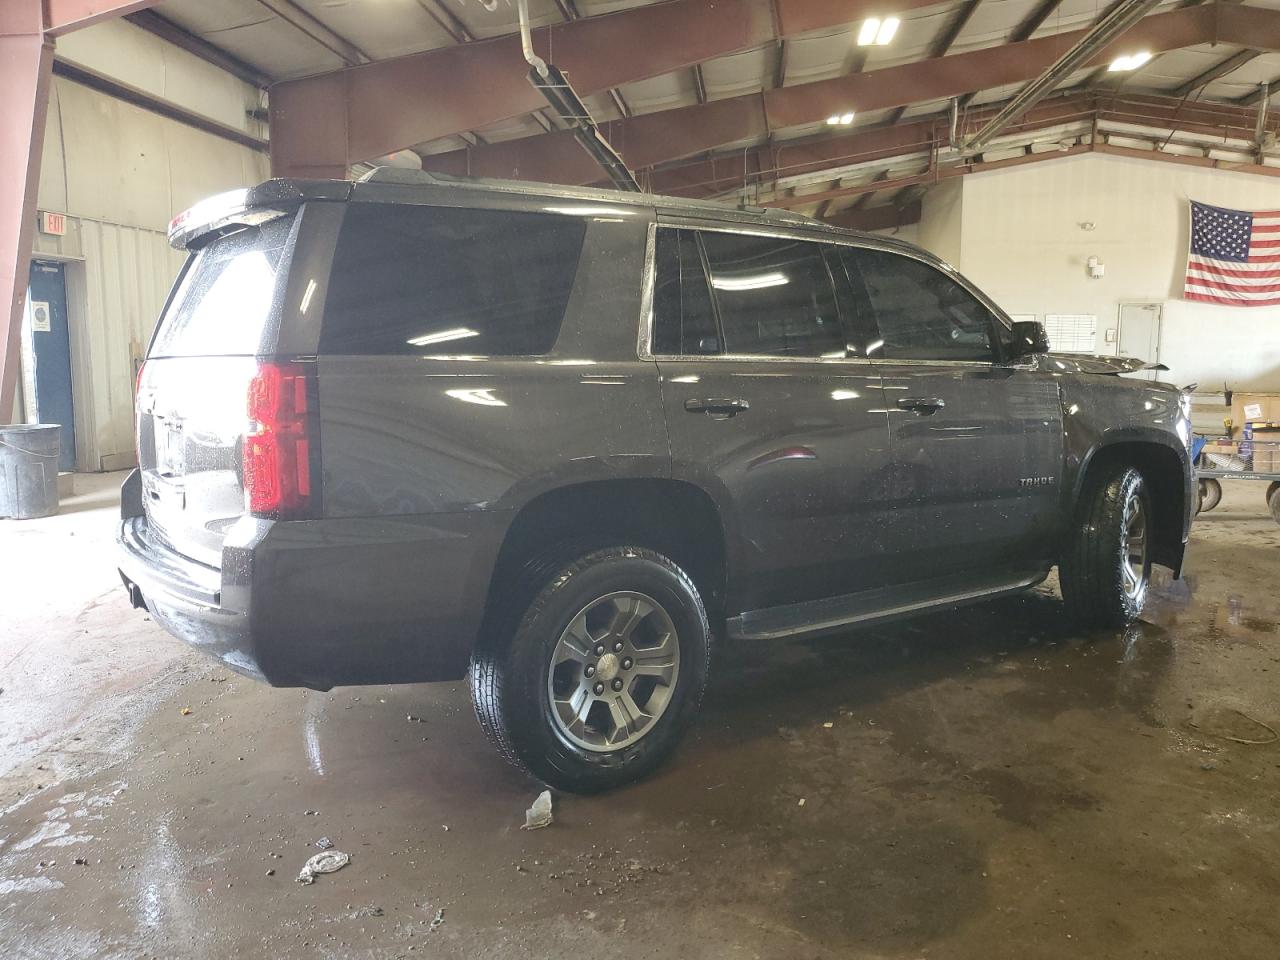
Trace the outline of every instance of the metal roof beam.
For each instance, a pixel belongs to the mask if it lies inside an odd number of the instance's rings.
[[[541,107],[541,98],[529,87],[518,35],[512,35],[395,58],[274,85],[271,96],[273,139],[279,142],[272,159],[277,173],[323,168],[333,171],[357,161],[385,155],[395,150],[518,117]],[[534,29],[534,46],[543,53],[554,50],[554,60],[584,97],[605,92],[610,88],[683,69],[711,59],[760,47],[787,36],[850,24],[879,13],[881,0],[776,0],[776,18],[771,0],[675,0]],[[938,0],[897,0],[899,12],[936,4]],[[281,6],[288,0],[258,0]]]
[[[603,131],[633,169],[642,169],[746,140],[761,139],[771,130],[813,123],[849,109],[868,111],[949,98],[963,93],[1031,80],[1052,64],[1088,31],[1079,30],[841,77],[642,115],[601,126]],[[1244,43],[1249,36],[1273,35],[1280,46],[1280,11],[1262,8],[1204,6],[1148,16],[1092,58],[1092,63],[1107,63],[1118,53],[1137,46],[1158,52],[1209,42]],[[509,141],[469,153],[472,174],[569,183],[591,183],[599,176],[591,163],[585,163],[571,137],[555,134]],[[447,152],[433,157],[429,168],[446,172],[461,172],[468,158]],[[273,124],[273,145],[280,132]]]

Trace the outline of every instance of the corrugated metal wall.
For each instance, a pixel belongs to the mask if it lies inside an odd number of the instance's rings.
[[[133,409],[134,373],[183,257],[167,245],[166,230],[169,218],[203,197],[258,182],[268,176],[268,159],[260,153],[167,119],[63,79],[54,80],[40,179],[39,208],[67,213],[66,236],[37,235],[34,253],[66,261],[79,470],[121,469],[134,464]],[[76,34],[84,55],[93,54],[93,68],[116,76],[140,70],[139,59],[151,59],[146,74],[160,90],[196,90],[203,98],[186,105],[227,122],[238,117],[246,129],[257,127],[245,112],[259,105],[259,92],[203,63],[120,20]]]

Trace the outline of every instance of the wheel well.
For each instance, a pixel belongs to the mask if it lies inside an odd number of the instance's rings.
[[[1090,460],[1080,486],[1080,497],[1084,496],[1094,481],[1112,469],[1123,465],[1135,467],[1142,473],[1151,502],[1153,514],[1152,560],[1175,569],[1179,569],[1182,552],[1182,534],[1187,506],[1182,462],[1175,450],[1158,443],[1137,441],[1111,444],[1098,451]]]
[[[486,612],[487,619],[503,599],[504,587],[513,584],[530,565],[554,556],[559,561],[566,550],[578,554],[612,544],[642,546],[663,554],[683,569],[694,582],[712,619],[721,617],[726,585],[726,558],[725,535],[717,507],[704,490],[686,482],[662,479],[625,479],[574,484],[544,493],[522,507],[512,522],[501,546],[490,584]]]

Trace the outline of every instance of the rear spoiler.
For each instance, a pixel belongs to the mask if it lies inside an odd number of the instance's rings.
[[[260,224],[294,212],[302,203],[311,200],[348,200],[353,185],[350,181],[273,179],[253,187],[230,191],[201,201],[174,218],[168,227],[168,241],[176,249],[194,249],[233,229]]]

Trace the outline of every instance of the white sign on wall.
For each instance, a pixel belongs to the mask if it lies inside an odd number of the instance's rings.
[[[33,301],[31,303],[31,332],[51,332],[51,313],[49,303],[45,301]]]

